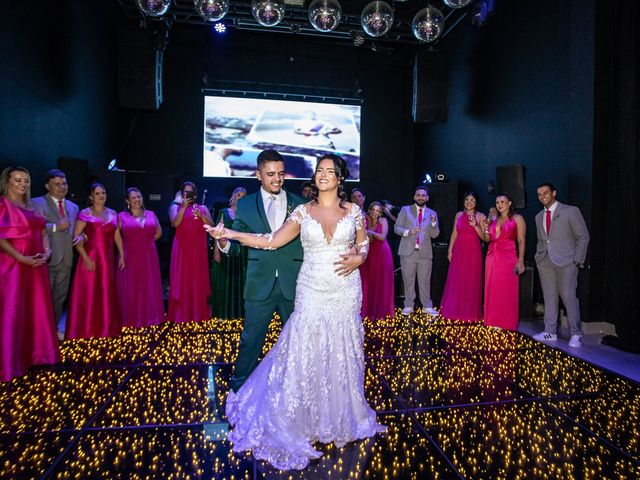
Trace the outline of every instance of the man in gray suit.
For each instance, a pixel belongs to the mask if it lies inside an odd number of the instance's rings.
[[[571,336],[568,346],[576,348],[582,345],[582,333],[578,300],[576,294],[578,269],[583,268],[590,237],[584,220],[579,209],[573,206],[562,204],[556,200],[556,188],[550,183],[543,183],[537,187],[538,198],[544,208],[535,217],[537,233],[537,248],[535,257],[544,297],[544,314],[545,330],[533,336],[536,341],[553,342],[557,340],[558,298],[560,297],[566,307]]]
[[[431,240],[439,235],[438,221],[436,212],[426,207],[429,196],[429,189],[424,185],[418,185],[414,191],[414,204],[402,207],[394,227],[395,233],[401,237],[398,250],[404,287],[404,307],[402,311],[402,315],[408,315],[413,312],[416,293],[414,288],[417,275],[422,312],[431,315],[439,314],[433,307],[433,303],[430,296],[430,285],[433,254]]]
[[[32,200],[35,207],[46,219],[46,230],[49,237],[52,252],[48,267],[52,292],[56,322],[60,320],[62,314],[63,306],[67,296],[73,261],[73,246],[80,238],[73,240],[73,228],[79,210],[77,205],[70,201],[65,199],[68,189],[65,173],[60,170],[54,169],[48,171],[45,180],[45,186],[48,192],[45,196],[36,197]],[[62,332],[58,332],[59,337]]]

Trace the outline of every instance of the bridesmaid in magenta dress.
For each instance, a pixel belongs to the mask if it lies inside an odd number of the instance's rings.
[[[174,322],[200,321],[211,317],[208,299],[211,294],[209,276],[207,234],[202,225],[214,226],[208,208],[196,204],[197,191],[195,185],[190,182],[185,182],[181,187],[182,197],[182,204],[173,204],[168,211],[172,225],[176,230],[171,253],[169,293],[169,305],[168,320]]]
[[[74,229],[74,238],[81,234],[86,235],[86,240],[76,246],[80,256],[73,279],[70,296],[65,337],[69,339],[118,336],[121,332],[122,326],[116,291],[116,265],[114,243],[118,250],[119,256],[118,268],[123,269],[125,265],[122,250],[122,240],[118,229],[116,212],[105,207],[107,195],[104,186],[95,182],[91,187],[89,207],[79,212]]]
[[[2,283],[0,290],[0,381],[6,382],[25,373],[29,366],[39,364],[51,364],[61,361],[47,266],[47,261],[50,255],[49,240],[44,229],[46,220],[30,206],[30,179],[28,171],[22,167],[6,167],[0,177],[0,276]]]
[[[485,218],[484,214],[477,212],[477,196],[473,191],[464,195],[464,210],[456,214],[448,251],[448,258],[450,263],[441,303],[441,315],[445,318],[469,321],[477,321],[482,318],[482,274],[483,264],[480,238],[475,227]]]
[[[510,197],[504,193],[496,197],[497,218],[490,223],[488,219],[483,220],[481,224],[483,239],[489,243],[485,267],[484,324],[510,330],[517,330],[519,319],[519,276],[525,271],[524,260],[526,225],[522,216],[514,213],[514,209]]]
[[[382,205],[375,200],[369,207],[367,218],[367,230],[370,241],[369,252],[365,263],[360,267],[361,275],[365,280],[363,284],[367,286],[363,291],[363,297],[362,316],[372,319],[380,319],[394,315],[394,269],[392,253],[386,238],[388,233],[388,222],[382,215]]]
[[[155,242],[162,236],[162,231],[159,221],[154,213],[144,208],[143,197],[139,189],[132,187],[127,190],[126,202],[128,210],[118,213],[118,224],[122,240],[125,264],[125,268],[117,271],[117,291],[123,327],[145,327],[159,324],[165,320],[159,259]]]

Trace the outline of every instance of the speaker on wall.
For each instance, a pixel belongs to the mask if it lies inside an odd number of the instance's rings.
[[[439,222],[440,234],[434,241],[438,243],[448,243],[452,232],[454,218],[457,211],[458,199],[458,186],[457,182],[445,182],[441,183],[433,183],[428,185],[429,191],[429,197],[428,206],[437,213]]]
[[[118,75],[119,100],[121,106],[125,108],[154,110],[158,110],[163,100],[162,85],[163,52],[157,46],[151,33],[147,30],[139,28],[123,28],[119,32]]]
[[[67,198],[78,205],[82,208],[86,205],[87,195],[90,180],[89,169],[87,160],[70,157],[59,157],[57,161],[58,169],[64,172],[67,179],[68,187],[68,191]]]
[[[514,208],[523,208],[527,207],[525,185],[525,165],[517,164],[515,165],[496,166],[496,194],[506,193],[511,197]]]
[[[417,52],[414,60],[413,83],[412,113],[414,122],[446,122],[448,117],[448,65],[445,56],[439,52],[431,51]]]
[[[126,171],[101,169],[99,170],[93,170],[90,175],[91,183],[101,183],[105,188],[107,195],[107,199],[106,206],[118,212],[123,210],[125,202],[124,198],[125,192],[125,181]]]

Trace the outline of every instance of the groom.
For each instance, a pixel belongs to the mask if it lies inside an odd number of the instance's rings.
[[[246,316],[234,373],[230,381],[230,387],[236,393],[257,365],[273,312],[278,311],[284,324],[293,310],[296,281],[303,257],[300,241],[298,237],[288,244],[276,250],[264,250],[249,248],[244,295]],[[305,201],[301,198],[282,190],[285,172],[284,158],[275,150],[265,150],[258,155],[256,175],[261,184],[259,191],[244,197],[238,203],[232,228],[237,231],[255,233],[264,233],[275,232],[285,221],[294,208]],[[221,251],[230,255],[239,255],[241,245],[220,238],[219,245]]]

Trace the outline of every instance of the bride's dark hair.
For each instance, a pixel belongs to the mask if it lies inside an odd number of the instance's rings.
[[[337,194],[340,199],[339,207],[344,208],[343,204],[347,198],[347,194],[344,190],[344,185],[345,179],[349,177],[349,171],[345,161],[337,155],[333,154],[325,154],[318,159],[316,166],[323,160],[328,159],[332,161],[334,166],[334,171],[339,183],[338,184]],[[316,184],[316,171],[311,178],[312,188],[312,196],[311,194],[312,201],[317,201],[318,191]]]

